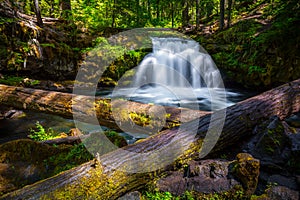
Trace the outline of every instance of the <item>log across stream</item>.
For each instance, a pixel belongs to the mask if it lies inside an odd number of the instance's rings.
[[[213,113],[208,113],[193,120],[182,123],[180,127],[176,127],[165,130],[138,143],[122,148],[113,151],[103,155],[96,155],[97,159],[47,179],[0,197],[0,199],[36,199],[40,198],[49,199],[69,198],[70,199],[81,199],[92,198],[113,199],[129,191],[143,187],[148,182],[158,175],[164,172],[166,168],[174,165],[178,162],[184,162],[191,159],[201,157],[205,155],[205,145],[210,144],[211,140],[204,139],[210,129],[212,136],[218,136],[217,142],[211,152],[223,149],[238,142],[243,138],[250,134],[255,125],[271,116],[277,115],[281,120],[300,110],[300,79],[298,79],[231,106],[224,110],[220,110]],[[0,86],[0,103],[12,104],[17,107],[24,107],[32,109],[36,109],[41,102],[47,102],[47,92],[39,91],[39,98],[30,96],[28,91],[24,93],[21,89],[11,88],[4,86]],[[62,103],[61,95],[56,97],[57,104],[52,106],[59,109],[64,104],[67,110],[71,110],[71,105]],[[20,91],[24,98],[13,103],[13,98],[16,98]],[[44,109],[49,111],[51,109],[43,103]],[[220,135],[215,135],[218,131],[221,125],[222,127]],[[225,112],[225,119],[222,118]],[[33,101],[37,103],[29,104]]]

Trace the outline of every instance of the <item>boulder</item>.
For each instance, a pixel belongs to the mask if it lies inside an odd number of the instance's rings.
[[[260,163],[261,162],[257,159],[253,158],[250,154],[246,153],[241,153],[237,155],[237,159],[234,164],[234,173],[236,177],[242,184],[244,189],[245,189],[246,195],[250,196],[251,195],[255,192],[258,182]]]
[[[245,191],[246,195],[250,195],[254,193],[256,189],[258,181],[260,162],[249,154],[245,153],[241,153],[237,155],[237,160],[233,161],[220,160],[216,159],[212,159],[197,161],[193,160],[189,162],[188,166],[184,170],[172,172],[168,172],[166,176],[157,181],[156,185],[159,190],[163,192],[169,192],[176,195],[182,195],[186,191],[193,191],[206,194],[213,193],[221,193],[227,191],[234,191],[235,186],[242,185]]]
[[[132,191],[134,192],[130,192],[119,198],[117,199],[120,200],[141,200],[142,198],[142,197],[141,193],[137,191]]]
[[[292,190],[286,187],[282,186],[274,186],[267,190],[267,193],[268,199],[273,200],[299,200],[299,191]]]

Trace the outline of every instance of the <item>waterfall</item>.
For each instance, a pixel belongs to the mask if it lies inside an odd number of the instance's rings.
[[[140,64],[133,70],[134,74],[130,85],[126,84],[129,76],[125,76],[119,80],[118,84],[111,95],[107,96],[111,98],[124,98],[132,101],[136,101],[144,103],[152,103],[160,105],[187,107],[192,109],[211,110],[216,110],[224,108],[234,103],[226,100],[228,96],[235,98],[238,94],[233,92],[225,91],[220,73],[209,54],[195,41],[181,38],[162,38],[152,37],[153,48],[153,52],[147,55]]]
[[[138,68],[132,84],[133,87],[139,87],[148,84],[159,84],[170,87],[177,87],[184,88],[189,86],[195,89],[196,88],[206,87],[211,88],[220,88],[221,80],[220,74],[211,57],[204,50],[200,49],[200,45],[196,41],[178,38],[156,38],[152,38],[153,48],[153,53],[148,54],[141,63]]]

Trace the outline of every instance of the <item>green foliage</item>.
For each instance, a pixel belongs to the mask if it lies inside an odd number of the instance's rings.
[[[259,66],[249,66],[248,70],[248,74],[251,74],[255,72],[260,73],[265,73],[266,71],[266,69]]]
[[[155,193],[146,192],[145,196],[143,197],[147,200],[171,200],[175,199],[174,196],[169,192],[163,192],[165,193],[159,192],[153,192]],[[177,198],[176,199],[180,199],[178,198]]]
[[[79,143],[81,144],[75,145],[69,150],[69,151],[61,153],[62,154],[52,156],[45,160],[44,159],[44,164],[50,168],[50,170],[53,170],[53,174],[56,174],[63,171],[70,169],[90,160],[94,158],[93,157],[87,150],[84,145],[85,144]]]
[[[20,85],[21,83],[24,79],[23,77],[11,76],[5,76],[2,78],[0,78],[0,83],[3,84],[7,85],[16,86]]]
[[[36,124],[36,128],[34,129],[31,128],[29,131],[30,131],[30,135],[29,133],[28,137],[34,140],[35,141],[42,141],[52,139],[56,137],[56,135],[54,131],[50,127],[47,131],[37,120]]]
[[[43,47],[50,47],[55,48],[56,47],[55,44],[51,43],[40,43],[40,46]]]
[[[225,192],[219,193],[204,194],[193,191],[186,191],[183,195],[179,196],[174,195],[169,192],[159,192],[155,191],[153,192],[145,191],[143,194],[142,199],[145,200],[233,200],[231,199],[239,200],[243,200],[250,199],[250,198],[246,196],[241,186],[237,186],[231,190]]]

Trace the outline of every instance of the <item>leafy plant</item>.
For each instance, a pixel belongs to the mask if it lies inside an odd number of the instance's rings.
[[[38,120],[36,123],[36,128],[34,129],[30,128],[32,129],[29,130],[31,134],[27,136],[30,138],[36,141],[42,141],[52,139],[56,137],[54,132],[53,129],[49,128],[47,131],[39,122]]]
[[[163,192],[165,193],[159,192],[150,193],[152,192],[146,192],[145,198],[148,200],[170,200],[174,199],[173,195],[169,192]]]
[[[0,84],[10,85],[15,86],[19,85],[24,79],[23,77],[11,76],[5,76],[1,78],[0,79]]]

